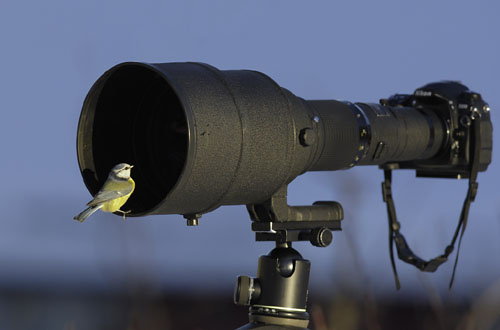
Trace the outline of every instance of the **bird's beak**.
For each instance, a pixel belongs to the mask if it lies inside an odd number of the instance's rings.
[[[130,165],[129,167],[130,169],[134,167],[134,165]]]

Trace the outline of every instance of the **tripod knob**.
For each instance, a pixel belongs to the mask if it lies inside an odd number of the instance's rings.
[[[244,275],[238,276],[235,284],[234,297],[234,303],[237,305],[248,306],[260,296],[261,290],[258,280]]]
[[[314,246],[321,247],[325,247],[329,245],[332,241],[332,235],[331,231],[327,228],[322,227],[324,228],[317,228],[312,230],[310,236],[310,241]]]

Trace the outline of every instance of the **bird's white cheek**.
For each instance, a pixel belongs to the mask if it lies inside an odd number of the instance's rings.
[[[130,178],[131,170],[130,172],[130,168],[129,170],[124,170],[119,172],[118,175],[121,178],[126,179]]]

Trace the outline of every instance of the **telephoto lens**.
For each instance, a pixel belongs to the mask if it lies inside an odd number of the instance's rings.
[[[85,183],[93,196],[103,184],[109,171],[115,164],[124,162],[133,165],[136,189],[123,209],[131,210],[130,217],[154,214],[199,214],[208,212],[222,205],[251,204],[264,201],[303,172],[345,169],[358,165],[371,165],[397,162],[432,159],[446,142],[447,132],[445,124],[436,112],[399,105],[395,106],[327,100],[305,100],[292,94],[263,73],[246,70],[219,70],[209,65],[200,63],[175,63],[153,64],[128,62],[117,65],[103,74],[91,88],[84,102],[78,128],[77,142],[78,160]]]

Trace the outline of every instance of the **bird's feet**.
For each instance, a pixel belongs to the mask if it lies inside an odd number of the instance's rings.
[[[123,217],[123,220],[126,220],[126,214],[132,213],[131,212],[131,210],[124,211],[120,210],[117,210],[117,212],[121,213]]]

